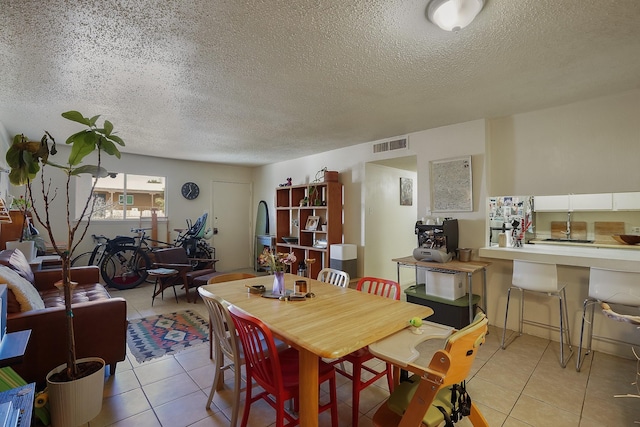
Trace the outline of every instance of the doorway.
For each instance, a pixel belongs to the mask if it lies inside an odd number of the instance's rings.
[[[365,167],[364,198],[365,215],[364,220],[364,274],[368,276],[380,277],[396,280],[397,276],[396,264],[390,260],[410,255],[418,243],[414,231],[418,211],[417,188],[417,155],[405,157],[366,163]],[[411,204],[401,204],[400,178],[410,179],[412,184],[412,191]],[[402,284],[406,285],[406,279],[415,282],[415,278],[403,277]]]
[[[253,233],[251,202],[251,185],[247,183],[222,182],[214,181],[212,187],[212,226],[214,230],[213,245],[216,250],[216,258],[220,260],[216,264],[217,271],[230,271],[239,269],[252,268],[251,257],[251,252]]]

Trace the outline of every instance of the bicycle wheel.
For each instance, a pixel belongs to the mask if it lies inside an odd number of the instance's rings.
[[[71,266],[73,267],[86,266],[92,265],[91,260],[93,252],[86,252],[81,254],[76,257],[71,261]]]
[[[116,246],[106,255],[101,264],[101,273],[106,285],[121,290],[130,289],[136,287],[146,280],[147,275],[147,271],[150,267],[150,261],[146,253],[136,247],[126,246]]]
[[[72,267],[82,266],[86,266],[99,265],[101,259],[106,249],[106,245],[102,244],[95,247],[93,251],[83,253],[74,258],[71,263]]]
[[[201,244],[199,243],[196,248],[195,255],[194,253],[194,258],[201,259],[212,259],[212,251],[207,244]],[[193,260],[192,265],[194,270],[198,270],[203,269],[207,267],[208,263],[203,261],[197,261]]]

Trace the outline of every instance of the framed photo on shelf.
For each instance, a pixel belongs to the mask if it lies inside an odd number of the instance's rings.
[[[318,216],[309,216],[306,223],[305,228],[305,230],[310,231],[316,231],[318,228],[320,217]]]

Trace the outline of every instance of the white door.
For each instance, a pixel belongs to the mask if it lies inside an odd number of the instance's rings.
[[[217,271],[228,271],[252,267],[251,261],[252,235],[251,189],[250,184],[244,183],[218,182],[214,181],[212,187],[212,210],[213,214],[212,225],[215,234],[212,239],[212,244],[215,248],[217,261],[216,266]]]

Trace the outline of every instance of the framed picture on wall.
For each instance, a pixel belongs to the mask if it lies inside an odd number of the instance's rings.
[[[412,206],[413,198],[413,180],[410,178],[404,178],[400,177],[400,206]]]
[[[433,161],[430,162],[431,196],[432,211],[437,212],[469,212],[473,211],[472,196],[472,175],[471,156],[465,156],[456,158]]]
[[[309,216],[306,223],[305,228],[305,230],[310,231],[315,231],[317,230],[320,218],[319,216]]]

